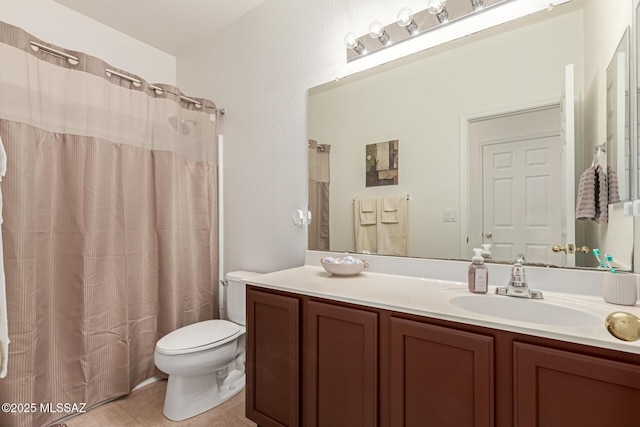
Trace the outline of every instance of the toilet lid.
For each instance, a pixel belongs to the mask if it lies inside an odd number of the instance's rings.
[[[157,342],[156,348],[162,352],[173,353],[196,351],[201,347],[205,347],[217,342],[224,340],[240,332],[240,326],[232,322],[224,320],[207,320],[182,327],[166,335]]]

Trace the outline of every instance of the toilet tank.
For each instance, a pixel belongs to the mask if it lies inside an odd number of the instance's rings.
[[[227,285],[225,289],[226,293],[226,308],[228,319],[237,324],[246,325],[246,284],[245,280],[250,277],[258,275],[263,273],[250,272],[248,271],[235,271],[225,274],[225,280],[227,281]]]

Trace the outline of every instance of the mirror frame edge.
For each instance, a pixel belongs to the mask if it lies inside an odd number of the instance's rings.
[[[629,138],[632,143],[630,145],[630,200],[634,201],[638,199],[638,145],[640,141],[638,141],[638,56],[638,18],[637,14],[640,13],[640,0],[632,0],[631,9],[631,22],[629,46],[630,53],[629,70],[629,102],[630,108],[629,125]],[[634,250],[632,260],[632,272],[638,272],[640,269],[640,242],[637,240],[640,235],[637,231],[638,225],[634,216]]]
[[[630,150],[630,192],[629,196],[632,201],[638,199],[638,142],[638,74],[638,51],[638,31],[637,26],[638,22],[637,15],[640,4],[640,0],[632,0],[631,22],[629,46],[630,53],[629,68],[629,95],[630,115],[629,120],[630,124],[629,129],[629,138],[631,142],[629,146]],[[635,249],[634,253],[639,252]]]

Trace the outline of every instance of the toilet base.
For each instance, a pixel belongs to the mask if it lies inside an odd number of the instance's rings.
[[[217,372],[194,376],[176,375],[169,375],[163,411],[164,416],[173,421],[181,421],[203,413],[226,401],[241,391],[245,386],[245,373],[234,369],[221,381]]]

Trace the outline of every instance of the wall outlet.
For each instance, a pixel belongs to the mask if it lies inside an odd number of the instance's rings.
[[[443,212],[443,218],[444,222],[457,222],[457,210],[455,209],[444,209]]]

